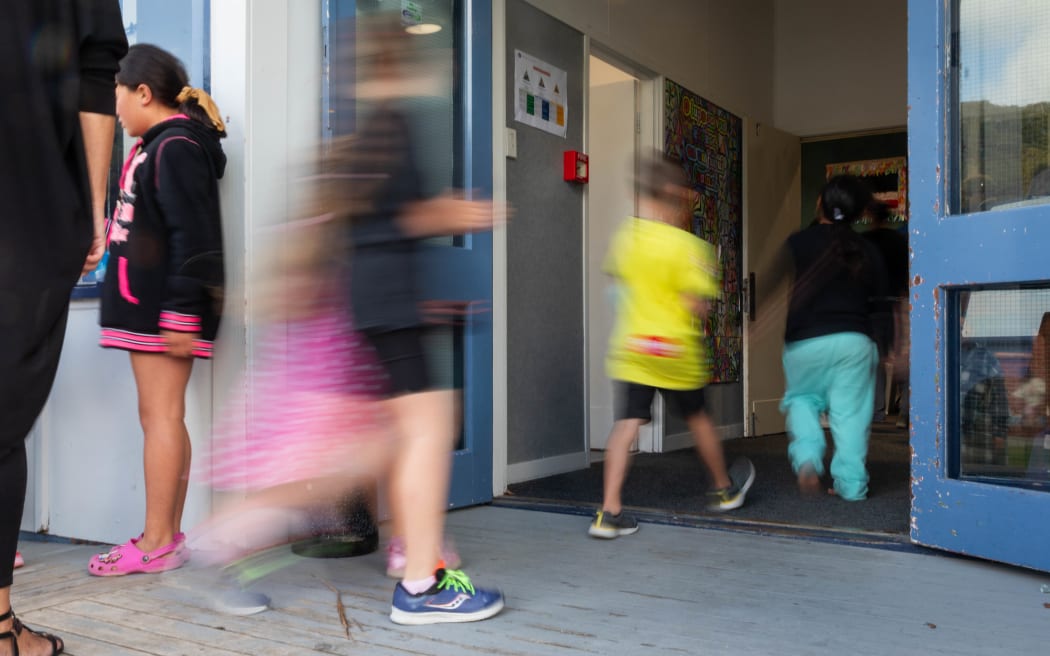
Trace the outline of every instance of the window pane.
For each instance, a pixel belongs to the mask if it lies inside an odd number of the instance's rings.
[[[1050,411],[1046,390],[1050,367],[1050,288],[964,290],[955,294],[960,326],[957,356],[958,394],[956,412],[955,468],[959,477],[995,479],[1001,483],[1035,486],[1050,485],[1050,435],[1047,421]]]
[[[953,59],[959,105],[958,126],[958,207],[965,213],[1050,202],[1050,147],[1047,142],[1050,129],[1050,76],[1046,73],[1050,58],[1050,4],[1042,0],[957,0],[958,50]]]
[[[210,91],[209,42],[209,0],[120,0],[121,12],[129,44],[146,43],[159,46],[175,55],[185,66],[191,85]],[[123,161],[136,140],[125,137],[123,130],[117,127],[110,166],[105,215],[110,216],[114,205]],[[81,277],[73,291],[73,298],[90,298],[98,296],[105,277],[108,261],[108,252],[96,270]]]
[[[208,26],[209,0],[183,0],[175,3],[170,0],[122,0],[121,7],[129,43],[146,43],[156,45],[170,52],[183,63],[189,76],[191,85],[210,90],[210,71],[208,59]]]
[[[459,4],[453,0],[416,0],[398,5],[387,0],[357,0],[354,14],[359,19],[374,14],[389,14],[395,10],[400,12],[402,25],[412,36],[412,54],[419,62],[401,73],[408,91],[398,96],[397,104],[411,125],[413,146],[421,174],[424,194],[430,196],[464,186],[462,171],[462,145],[464,141],[460,128],[463,118],[460,81],[462,76],[456,72],[463,69],[460,59],[461,17]],[[352,132],[357,118],[369,111],[368,102],[357,92],[350,108],[339,108],[343,115],[337,132]],[[465,246],[466,240],[459,236],[429,238],[429,244],[435,246]],[[363,41],[359,34],[352,37],[357,45]],[[357,61],[361,62],[365,54],[358,52]],[[361,70],[355,73],[360,81]]]

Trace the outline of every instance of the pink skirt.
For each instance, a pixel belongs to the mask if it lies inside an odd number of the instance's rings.
[[[355,458],[366,444],[387,439],[387,425],[378,402],[383,396],[387,378],[365,339],[351,328],[346,314],[337,310],[326,310],[320,314],[268,327],[259,342],[260,361],[250,378],[243,381],[219,417],[211,448],[196,461],[192,479],[220,490],[252,491],[315,478],[341,475],[355,470]]]

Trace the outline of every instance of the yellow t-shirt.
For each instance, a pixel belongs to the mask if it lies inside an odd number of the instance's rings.
[[[613,379],[667,389],[684,390],[701,388],[709,379],[710,367],[700,341],[700,322],[687,302],[686,297],[714,298],[717,294],[717,260],[714,247],[687,231],[661,222],[631,217],[623,223],[614,236],[603,269],[617,279],[618,288],[616,324],[612,334],[606,363],[608,375]]]

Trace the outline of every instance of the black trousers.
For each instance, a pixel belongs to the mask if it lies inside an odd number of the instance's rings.
[[[54,380],[65,334],[72,281],[52,278],[51,283],[43,285],[26,282],[17,288],[0,285],[0,588],[11,586],[13,578],[13,564],[26,495],[27,473],[25,440],[48,397]]]
[[[0,452],[0,588],[10,587],[13,581],[13,566],[26,494],[27,480],[27,469],[25,441],[18,442],[6,451]]]

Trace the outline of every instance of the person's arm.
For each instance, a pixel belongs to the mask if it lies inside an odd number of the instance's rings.
[[[212,293],[222,285],[223,254],[220,217],[213,211],[217,204],[213,170],[203,146],[185,137],[175,136],[162,140],[158,147],[152,163],[157,169],[157,200],[167,231],[167,274],[158,327],[167,340],[170,353],[177,357],[188,357],[192,354],[193,344],[201,332],[203,318],[214,300]]]
[[[94,231],[92,243],[83,268],[82,275],[93,271],[98,265],[105,251],[105,206],[109,169],[115,130],[115,116],[81,111],[79,115],[85,153],[91,198]]]
[[[79,88],[78,109],[91,195],[91,205],[94,230],[92,245],[85,262],[83,273],[88,273],[97,266],[105,251],[105,202],[109,168],[115,129],[115,108],[114,79],[128,47],[118,0],[82,0],[77,3],[77,24],[80,30],[78,54],[79,66]]]
[[[431,199],[416,201],[406,204],[402,213],[398,219],[399,228],[407,237],[420,238],[485,231],[502,224],[506,221],[508,212],[506,206],[492,201],[470,200],[463,198],[461,194],[448,193]]]

